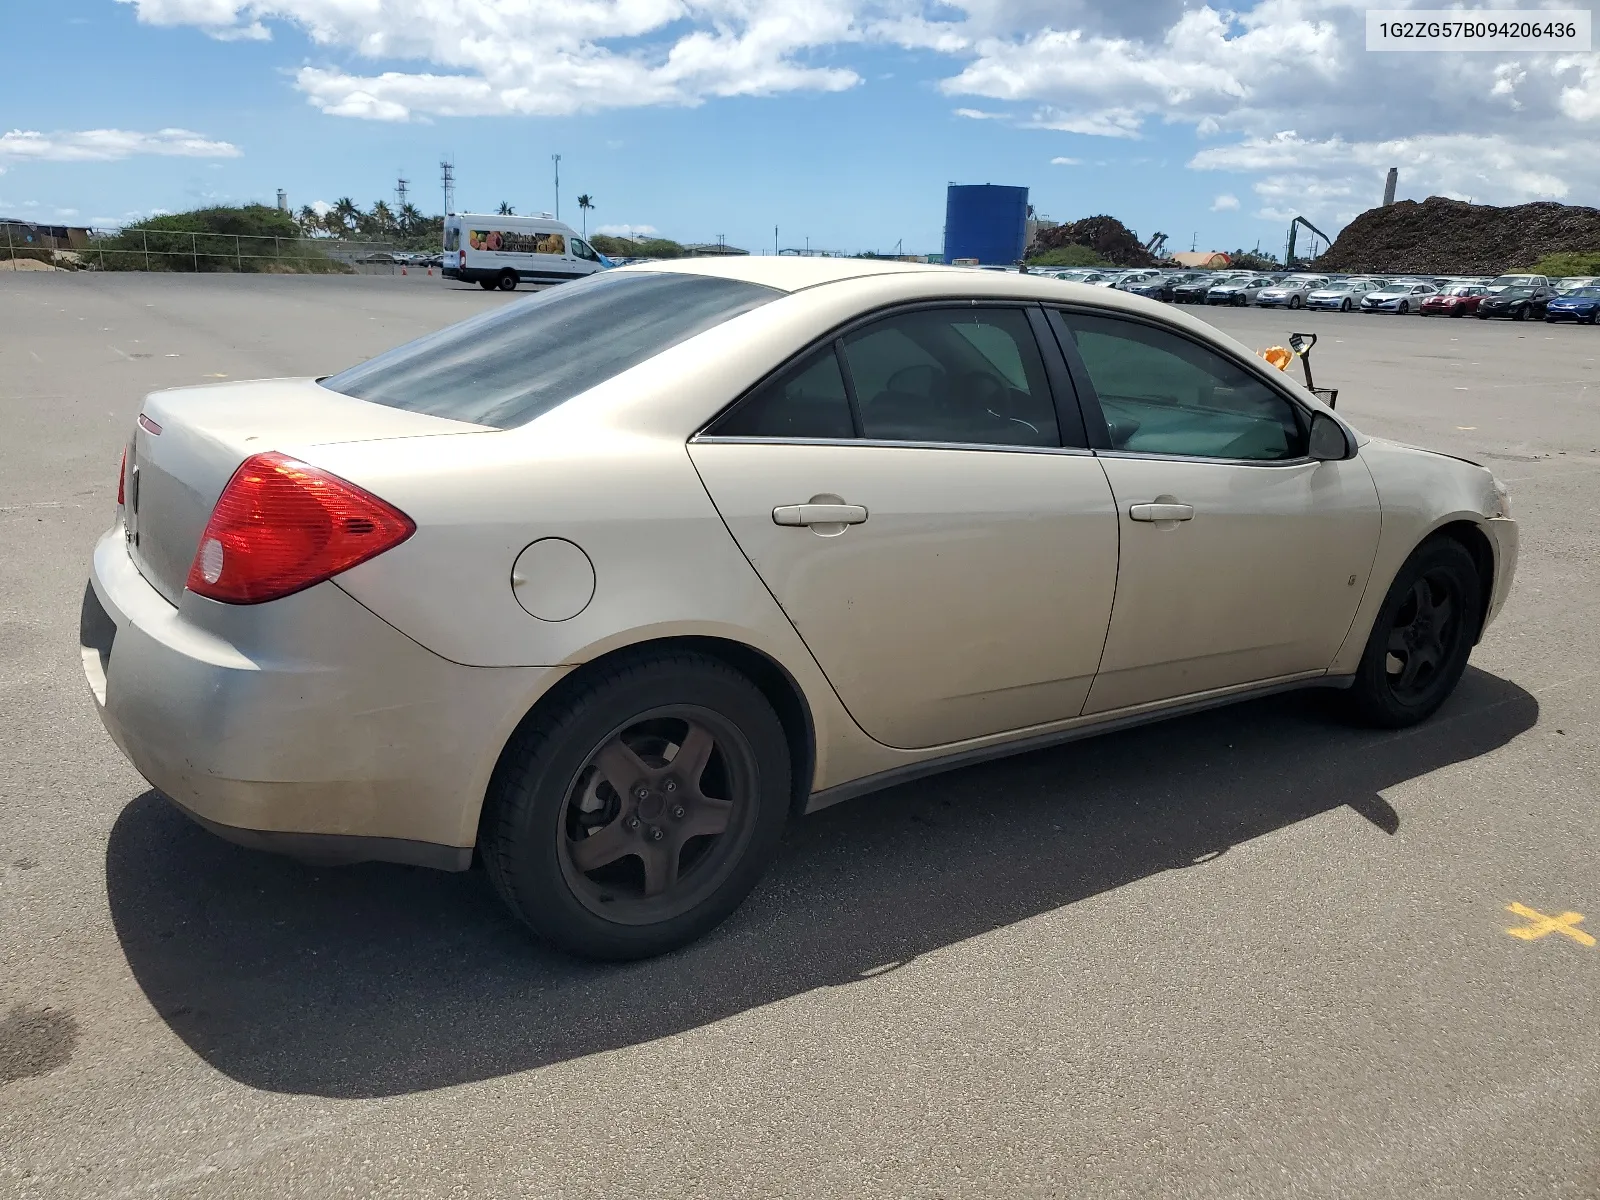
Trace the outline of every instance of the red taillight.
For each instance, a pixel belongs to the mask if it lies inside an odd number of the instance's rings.
[[[119,508],[125,505],[126,460],[127,456],[126,448],[123,448],[118,478],[117,497],[117,504]]]
[[[402,512],[358,486],[285,455],[276,452],[254,455],[237,469],[220,496],[203,533],[185,586],[201,596],[229,603],[252,604],[280,598],[319,583],[399,544],[415,532],[415,523]]]

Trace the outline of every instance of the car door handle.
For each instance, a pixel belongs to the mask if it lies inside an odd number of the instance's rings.
[[[797,527],[828,524],[849,525],[861,524],[867,520],[868,512],[864,506],[839,503],[807,503],[774,507],[772,515],[774,523],[780,526]]]
[[[1129,510],[1131,520],[1146,522],[1175,521],[1187,521],[1193,519],[1194,511],[1192,504],[1153,502],[1132,505]]]

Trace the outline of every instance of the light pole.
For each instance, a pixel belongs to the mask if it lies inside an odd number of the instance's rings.
[[[552,154],[552,159],[554,164],[555,186],[555,219],[559,220],[559,201],[560,195],[559,172],[559,163],[561,158],[561,154]]]

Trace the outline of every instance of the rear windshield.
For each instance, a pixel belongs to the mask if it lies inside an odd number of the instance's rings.
[[[740,281],[667,272],[601,273],[573,283],[563,284],[428,335],[321,381],[330,390],[378,404],[503,429],[525,424],[567,400],[685,340],[783,295],[775,289]]]

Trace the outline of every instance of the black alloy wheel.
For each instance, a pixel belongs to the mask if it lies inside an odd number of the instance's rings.
[[[1383,601],[1347,700],[1357,715],[1369,723],[1392,729],[1411,725],[1434,713],[1454,689],[1465,669],[1482,622],[1482,597],[1478,572],[1472,556],[1458,541],[1443,536],[1422,544],[1402,568]]]
[[[640,654],[589,675],[523,724],[508,746],[491,784],[480,829],[480,846],[491,881],[512,912],[536,933],[577,956],[614,960],[643,958],[673,949],[706,933],[737,907],[775,854],[789,808],[790,769],[787,739],[772,706],[749,680],[718,660],[682,651]]]

